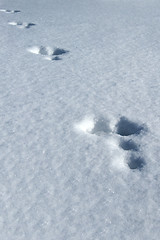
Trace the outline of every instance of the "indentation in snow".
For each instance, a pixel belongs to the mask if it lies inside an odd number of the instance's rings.
[[[39,54],[44,55],[50,56],[53,55],[53,49],[49,47],[47,47],[41,46],[39,49]]]
[[[112,166],[116,168],[117,169],[125,169],[128,167],[131,169],[136,169],[141,170],[145,164],[144,160],[141,156],[141,152],[139,152],[139,146],[136,142],[131,139],[126,139],[126,136],[134,134],[139,134],[144,128],[144,127],[137,124],[128,120],[124,117],[121,118],[117,125],[113,126],[113,122],[111,126],[109,121],[102,117],[98,118],[92,117],[85,117],[81,122],[75,125],[75,128],[80,131],[94,135],[96,135],[99,137],[103,136],[104,137],[106,146],[112,157]],[[114,131],[115,127],[117,128],[117,132]],[[117,133],[122,136],[119,136],[115,133]],[[127,153],[125,152],[128,151]]]
[[[17,26],[19,28],[27,28],[27,29],[31,27],[37,25],[33,23],[17,22],[9,22],[8,24],[13,26]]]
[[[103,118],[97,118],[99,119],[95,119],[94,122],[94,127],[91,132],[93,134],[95,134],[99,136],[101,135],[105,135],[111,132],[109,125],[109,124],[108,120],[107,120]]]
[[[135,169],[142,170],[143,166],[144,168],[145,163],[144,159],[140,156],[135,156],[137,155],[132,154],[129,159],[128,164],[129,168],[131,169]]]
[[[91,134],[94,134],[98,136],[103,136],[108,134],[112,131],[110,129],[108,120],[104,119],[103,117],[99,118],[90,117],[86,117],[84,120],[76,125],[78,129],[82,130],[83,132],[87,132]]]
[[[118,134],[122,136],[128,136],[134,134],[138,135],[138,133],[139,135],[141,131],[144,130],[144,127],[127,119],[126,117],[121,117],[119,122],[117,124],[117,134]]]
[[[53,54],[54,55],[61,55],[69,52],[69,51],[59,48],[55,48]]]
[[[138,147],[136,143],[132,140],[130,139],[131,140],[126,140],[122,139],[120,142],[120,146],[122,149],[127,151],[130,150],[134,151],[138,151]]]
[[[47,60],[51,60],[49,61],[53,60],[58,61],[58,60],[62,60],[63,59],[57,56],[53,57],[54,56],[45,56],[44,58]]]
[[[22,11],[18,10],[12,10],[0,9],[0,12],[11,13],[18,13]]]
[[[59,48],[52,48],[48,46],[47,47],[43,46],[31,46],[33,47],[29,47],[27,50],[32,53],[37,54],[43,55],[46,60],[60,60],[62,59],[58,56],[64,54],[69,52],[69,51]]]

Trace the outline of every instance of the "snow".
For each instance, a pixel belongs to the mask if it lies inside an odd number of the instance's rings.
[[[94,119],[91,117],[86,117],[82,122],[78,123],[75,125],[75,129],[82,131],[85,133],[89,132],[87,133],[89,133],[93,130],[95,123],[94,124]]]
[[[81,0],[33,0],[0,0],[0,73],[0,130],[1,134],[0,143],[0,239],[5,240],[93,240],[119,239],[134,240],[158,240],[160,235],[160,209],[159,205],[160,193],[159,185],[160,177],[159,171],[160,167],[160,132],[159,128],[160,104],[160,86],[159,82],[160,72],[160,31],[159,27],[160,19],[159,9],[160,4],[159,0]]]
[[[39,54],[40,50],[41,49],[37,46],[33,46],[29,48],[28,47],[28,51],[35,54]]]

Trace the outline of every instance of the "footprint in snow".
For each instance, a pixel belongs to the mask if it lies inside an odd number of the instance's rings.
[[[27,50],[32,53],[35,54],[45,56],[43,57],[47,60],[61,60],[61,58],[59,56],[63,55],[69,52],[68,50],[65,50],[61,48],[54,48],[42,46],[38,47],[40,46],[33,46],[27,49]]]
[[[12,10],[0,9],[0,12],[11,13],[18,13],[22,11],[18,10]]]
[[[131,139],[128,140],[122,139],[120,142],[119,146],[124,150],[127,151],[131,150],[132,151],[138,151],[139,150],[139,146]]]
[[[78,131],[82,131],[82,132],[95,135],[100,136],[105,136],[111,132],[110,126],[109,125],[109,121],[108,121],[104,118],[103,117],[97,118],[89,117],[87,117],[79,123],[76,124],[75,127]]]
[[[9,25],[15,26],[22,29],[26,28],[27,29],[32,28],[30,27],[37,25],[33,23],[17,22],[8,22]]]
[[[140,151],[139,150],[140,146],[137,144],[131,139],[127,140],[123,139],[121,139],[119,144],[120,148],[129,153],[127,156],[128,159],[127,160],[128,167],[131,169],[135,169],[142,170],[142,168],[143,168],[145,164],[145,160],[144,159],[141,155]]]
[[[119,121],[116,126],[117,128],[117,134],[122,135],[120,136],[125,136],[134,135],[132,134],[139,135],[144,129],[145,131],[144,126],[140,125],[129,120],[125,117],[121,117]]]
[[[129,157],[127,163],[129,168],[131,169],[135,169],[142,170],[145,164],[145,161],[141,155],[139,151],[139,147],[137,143],[131,139],[128,139],[128,136],[137,136],[146,131],[146,130],[145,126],[129,120],[125,117],[121,117],[116,126],[116,133],[121,136],[120,142],[119,144],[120,148],[124,150],[125,151],[129,151]]]
[[[109,126],[109,122],[105,119],[102,117],[101,118],[95,119],[94,127],[93,128],[90,133],[93,134],[97,135],[98,136],[105,136],[105,135],[110,133],[111,131],[110,127]]]
[[[107,137],[109,144],[109,139],[110,139],[112,150],[113,148],[117,151],[119,148],[125,152],[130,153],[126,155],[128,156],[127,163],[128,167],[133,170],[136,169],[141,171],[145,164],[145,161],[141,155],[139,150],[140,146],[133,140],[129,138],[128,140],[128,136],[137,136],[144,132],[146,130],[145,126],[131,121],[129,120],[125,117],[121,117],[117,124],[111,128],[108,120],[107,120],[103,118],[86,118],[81,122],[77,124],[76,125],[76,129],[85,132],[83,133],[94,134],[92,135]],[[120,161],[123,161],[123,157],[120,151],[119,153],[119,157]],[[117,164],[119,164],[117,161],[116,159]],[[119,163],[122,164],[123,166],[123,163]],[[119,135],[120,137],[117,136]]]
[[[140,156],[132,153],[127,163],[130,169],[134,170],[138,169],[136,170],[142,170],[145,165],[146,164],[144,159],[142,159],[144,158]]]

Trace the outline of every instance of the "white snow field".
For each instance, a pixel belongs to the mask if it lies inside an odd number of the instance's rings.
[[[160,240],[160,235],[160,0],[19,0],[0,0],[0,240]]]

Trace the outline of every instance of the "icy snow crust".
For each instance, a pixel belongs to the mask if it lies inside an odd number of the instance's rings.
[[[33,0],[0,0],[0,131],[1,135],[0,142],[0,240],[7,240],[147,240],[159,240],[160,232],[160,213],[159,209],[160,193],[160,132],[159,127],[160,105],[160,86],[159,82],[160,74],[160,2],[156,0],[121,0]],[[53,55],[55,49],[67,50],[68,54]],[[33,23],[36,25],[26,28],[28,23]],[[60,61],[45,61],[46,58]]]

